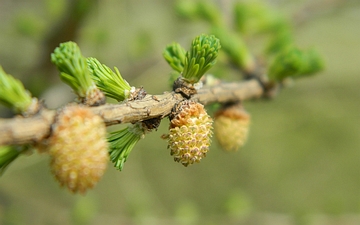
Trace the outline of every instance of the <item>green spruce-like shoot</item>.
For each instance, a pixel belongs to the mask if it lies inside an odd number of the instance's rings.
[[[33,99],[29,91],[26,90],[21,82],[5,72],[1,66],[0,67],[0,103],[7,107],[11,108],[13,110],[17,113],[26,113],[36,99]]]
[[[306,76],[311,75],[322,70],[324,66],[321,56],[314,50],[303,51],[295,47],[290,47],[277,55],[269,66],[268,72],[269,80],[280,81],[288,77],[292,77],[294,78]]]
[[[0,146],[0,175],[2,175],[5,170],[9,165],[11,163],[21,154],[21,151],[12,146]]]
[[[144,137],[145,133],[141,122],[137,122],[139,123],[132,124],[125,128],[121,130],[110,133],[110,135],[108,138],[110,145],[109,154],[110,152],[110,158],[116,168],[121,171],[131,151],[138,141]]]
[[[219,39],[218,39],[213,35],[208,35],[202,34],[194,39],[192,43],[189,51],[187,51],[184,65],[184,69],[182,73],[182,78],[189,83],[193,84],[198,82],[201,78],[216,62],[216,57],[217,59],[219,49],[221,48]]]
[[[80,98],[86,98],[89,91],[97,87],[91,78],[90,73],[88,69],[86,59],[81,53],[80,49],[76,43],[69,41],[70,42],[61,43],[59,47],[57,47],[51,55],[51,60],[57,67],[60,72],[60,76],[61,80],[68,84]]]
[[[124,80],[119,71],[115,66],[114,68],[115,72],[105,65],[101,63],[95,58],[90,57],[86,59],[90,72],[91,76],[100,90],[104,92],[106,96],[116,99],[118,101],[122,101],[128,98],[130,94],[132,88],[126,80]]]
[[[172,43],[172,44],[167,46],[164,51],[163,54],[163,56],[170,66],[176,71],[180,73],[184,70],[184,67],[186,55],[186,50],[178,43]]]

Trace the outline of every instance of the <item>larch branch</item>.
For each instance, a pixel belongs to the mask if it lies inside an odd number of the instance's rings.
[[[125,102],[117,104],[107,104],[100,106],[91,108],[94,112],[102,117],[107,126],[124,123],[132,123],[137,121],[141,121],[154,118],[163,118],[169,115],[174,105],[185,99],[180,94],[172,92],[168,92],[161,95],[147,95],[144,99]],[[28,118],[18,117],[0,120],[0,145],[6,145],[32,143],[39,142],[50,135],[51,127],[55,120],[56,114],[55,110],[42,109],[38,114]],[[197,94],[194,95],[190,98],[205,105],[212,103],[222,103],[260,98],[264,93],[262,86],[256,79],[235,83],[221,83],[215,86],[207,87],[206,86],[199,90]]]

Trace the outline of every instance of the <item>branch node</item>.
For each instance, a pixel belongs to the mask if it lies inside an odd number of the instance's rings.
[[[141,88],[138,88],[131,93],[129,99],[128,99],[129,101],[136,100],[140,100],[144,98],[147,94],[147,93],[143,87],[139,87]]]
[[[190,99],[191,96],[197,93],[197,92],[194,86],[192,86],[194,85],[187,82],[181,77],[180,77],[174,82],[173,87],[174,92],[179,93],[185,98],[188,99]]]

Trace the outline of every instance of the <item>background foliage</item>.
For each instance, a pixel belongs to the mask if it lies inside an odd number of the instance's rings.
[[[174,162],[160,136],[167,131],[168,125],[164,119],[158,132],[153,132],[137,144],[122,173],[116,170],[109,164],[109,169],[96,188],[85,196],[75,196],[58,187],[48,169],[49,158],[36,154],[29,157],[22,157],[12,164],[0,180],[0,223],[7,224],[120,224],[225,224],[360,224],[360,182],[358,172],[360,168],[360,141],[359,66],[360,6],[357,1],[343,1],[339,8],[321,7],[317,16],[295,27],[295,40],[301,47],[315,46],[325,58],[326,70],[317,76],[296,81],[293,87],[285,89],[272,101],[246,101],[245,106],[252,116],[251,134],[247,144],[240,152],[229,154],[222,152],[214,142],[207,157],[199,164],[186,168]],[[81,48],[85,56],[94,56],[111,67],[117,66],[125,79],[135,86],[143,86],[149,93],[158,94],[168,90],[168,74],[170,70],[161,54],[167,44],[176,41],[185,46],[197,35],[208,31],[208,25],[203,22],[191,22],[180,19],[174,9],[175,1],[160,0],[148,1],[129,1],[101,0],[95,1],[82,1],[82,8],[89,13],[80,21],[75,40]],[[54,108],[74,99],[70,89],[60,81],[54,66],[50,66],[50,56],[46,51],[46,41],[67,9],[66,1],[19,1],[2,0],[0,4],[0,62],[7,72],[24,81],[25,85],[34,95],[45,99],[49,108]],[[273,7],[291,18],[310,1],[279,1],[266,1]],[[1,106],[0,117],[12,116]],[[235,72],[226,78],[238,76]],[[83,11],[79,10],[76,15],[82,15]]]

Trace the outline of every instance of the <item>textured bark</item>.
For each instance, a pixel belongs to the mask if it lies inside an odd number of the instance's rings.
[[[114,104],[107,104],[100,106],[91,108],[94,112],[102,117],[107,126],[124,123],[131,123],[146,120],[153,118],[163,118],[169,115],[173,107],[178,103],[184,99],[180,94],[172,92],[168,92],[161,95],[147,95],[144,99]],[[4,119],[0,120],[0,145],[35,143],[40,141],[49,136],[52,124],[56,121],[56,111],[44,109],[37,114],[29,118],[17,117],[10,119]],[[222,103],[260,98],[264,93],[262,86],[257,80],[250,80],[238,83],[221,83],[215,86],[202,88],[194,95],[190,98],[205,105],[212,103]]]

